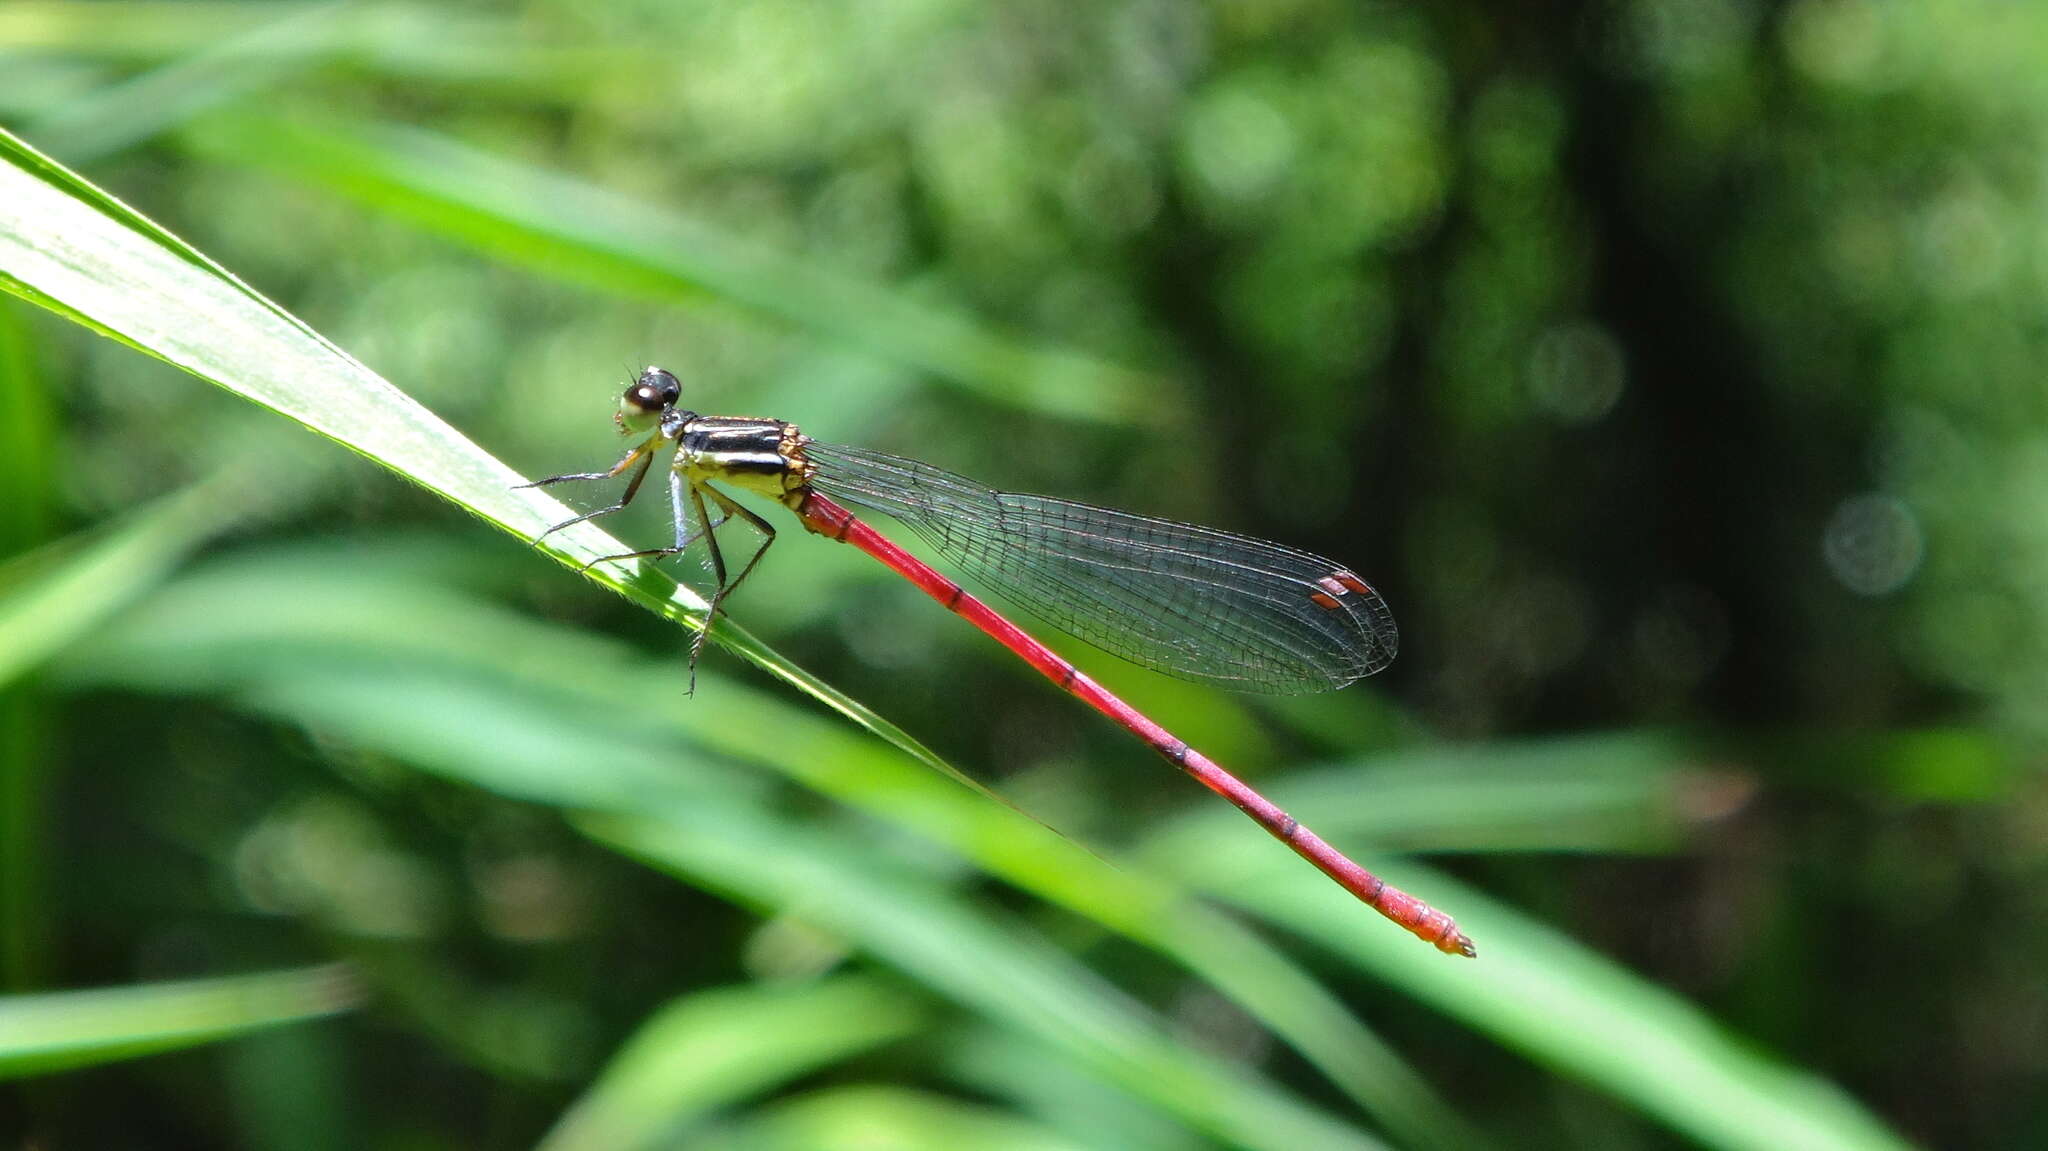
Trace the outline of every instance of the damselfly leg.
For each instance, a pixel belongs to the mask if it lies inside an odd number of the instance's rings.
[[[632,450],[608,471],[600,472],[562,474],[515,486],[515,490],[522,488],[539,488],[565,482],[608,479],[616,477],[638,460],[639,464],[619,501],[609,506],[574,517],[551,526],[534,539],[534,544],[565,528],[623,510],[635,497],[648,472],[655,454],[653,448],[659,439],[651,439]]]
[[[761,540],[754,553],[729,582],[725,576],[724,559],[713,532],[707,528],[706,537],[717,586],[710,600],[706,623],[693,641],[690,659],[691,689],[693,694],[696,667],[712,624],[721,612],[723,600],[737,589],[758,564],[777,537],[774,528],[764,520],[709,484],[692,483],[691,493],[700,520],[706,515],[700,495],[708,495],[724,513],[716,523],[723,524],[735,516],[742,518],[761,533]]]
[[[672,546],[595,557],[579,566],[579,572],[608,561],[639,559],[659,560],[684,553],[700,539],[705,542],[715,585],[709,597],[706,621],[690,645],[688,694],[694,694],[696,669],[713,622],[722,610],[722,602],[748,577],[777,537],[773,526],[715,487],[689,479],[681,469],[670,469],[671,504],[674,534]],[[634,471],[618,502],[555,524],[535,538],[535,544],[562,529],[625,509],[635,498],[653,462],[655,439],[634,449],[607,471],[557,475],[515,487],[536,488],[566,482],[611,479],[630,469]],[[728,568],[716,534],[718,529],[737,517],[760,533],[760,543],[735,576],[728,577]],[[706,495],[722,513],[712,519],[704,503]]]

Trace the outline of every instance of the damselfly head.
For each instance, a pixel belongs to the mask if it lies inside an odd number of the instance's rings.
[[[663,413],[674,405],[680,394],[680,382],[673,374],[657,366],[647,366],[622,395],[616,420],[622,430],[630,433],[648,430],[658,424]]]

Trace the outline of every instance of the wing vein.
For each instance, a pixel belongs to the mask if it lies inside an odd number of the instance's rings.
[[[1132,662],[1178,677],[1248,691],[1292,694],[1339,688],[1388,665],[1398,648],[1398,633],[1384,601],[1370,589],[1331,596],[1327,582],[1349,570],[1313,554],[1228,532],[1049,497],[996,491],[931,465],[863,449],[810,441],[804,452],[816,468],[811,482],[827,495],[892,518],[905,525],[967,575],[1063,631]]]

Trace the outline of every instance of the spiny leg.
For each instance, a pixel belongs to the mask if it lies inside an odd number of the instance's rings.
[[[702,534],[708,538],[710,533],[725,522],[726,516],[715,522],[691,519],[684,497],[685,480],[681,472],[672,470],[670,481],[674,536],[673,546],[598,557],[584,564],[579,570],[585,570],[598,563],[616,560],[653,557],[658,559],[685,552],[699,535],[689,529],[692,522],[705,524]]]
[[[654,456],[650,452],[640,462],[618,502],[602,508],[576,516],[550,527],[534,540],[535,544],[557,532],[571,526],[623,510],[635,497],[650,468]]]
[[[657,437],[652,437],[631,450],[609,470],[601,472],[561,474],[513,486],[513,490],[544,487],[563,482],[612,478],[623,472],[637,458],[649,451]]]
[[[618,503],[558,523],[548,528],[533,541],[536,545],[549,536],[567,527],[624,509],[636,496],[654,458],[652,447],[655,441],[651,439],[632,450],[607,472],[563,474],[515,486],[515,490],[522,488],[539,488],[563,482],[614,478],[639,459],[639,465]]]
[[[708,606],[705,624],[693,641],[690,658],[690,692],[694,692],[696,667],[703,647],[720,612],[723,599],[737,589],[759,562],[776,538],[775,528],[763,519],[708,483],[691,485],[690,496],[700,520],[707,515],[700,493],[708,494],[724,513],[717,522],[721,524],[736,516],[743,518],[761,533],[761,541],[756,550],[734,578],[727,582],[723,558],[715,536],[707,530],[707,542],[713,563],[716,586]]]
[[[725,513],[718,522],[722,523],[737,515],[749,523],[761,534],[762,540],[756,550],[739,572],[724,588],[722,594],[730,594],[736,590],[759,562],[778,535],[771,524],[718,489],[707,484],[701,488]]]
[[[717,615],[726,582],[726,570],[722,553],[714,534],[706,531],[705,538],[714,577],[714,591],[708,602],[704,623],[691,645],[689,659],[689,681],[686,694],[694,695],[697,665]],[[708,515],[703,502],[700,485],[692,482],[689,486],[689,498],[696,515],[701,522],[708,522]]]

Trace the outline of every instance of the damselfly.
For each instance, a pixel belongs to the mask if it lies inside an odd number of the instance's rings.
[[[722,602],[753,570],[776,537],[772,526],[713,484],[715,480],[786,504],[810,531],[851,544],[891,568],[1250,816],[1255,822],[1369,906],[1446,953],[1472,956],[1476,949],[1450,918],[1359,866],[1243,782],[1126,703],[953,581],[879,534],[839,502],[882,513],[906,525],[957,567],[1060,629],[1132,662],[1185,679],[1253,692],[1302,693],[1340,688],[1386,667],[1396,654],[1397,632],[1390,611],[1372,587],[1349,569],[1308,553],[1231,533],[1041,496],[996,491],[924,463],[811,439],[781,420],[702,416],[677,406],[682,388],[673,373],[648,366],[624,392],[616,419],[622,433],[644,437],[607,471],[550,476],[525,487],[630,475],[619,501],[555,525],[544,534],[621,510],[634,499],[663,445],[676,446],[668,477],[675,530],[672,545],[592,561],[674,556],[703,540],[715,580],[709,615],[691,650],[692,669]],[[719,546],[715,530],[737,518],[760,533],[754,553],[733,573]]]

